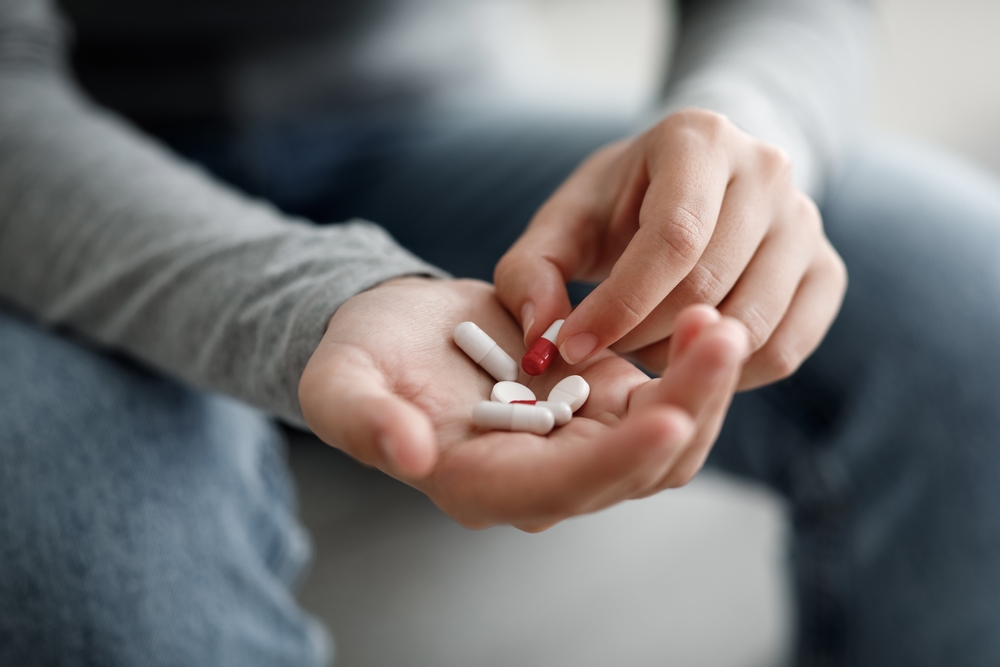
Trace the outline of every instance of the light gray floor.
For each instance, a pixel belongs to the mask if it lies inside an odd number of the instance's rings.
[[[430,667],[515,666],[665,665],[711,667],[780,666],[787,654],[791,625],[784,572],[786,526],[780,501],[769,493],[711,473],[701,475],[690,487],[565,523],[542,535],[532,536],[501,528],[472,533],[456,526],[417,493],[377,473],[361,469],[322,445],[307,441],[293,448],[293,466],[300,484],[304,518],[316,541],[318,560],[301,594],[302,603],[334,628],[342,667],[426,666]],[[878,128],[914,135],[949,147],[995,169],[1000,169],[1000,91],[997,80],[1000,44],[993,35],[1000,22],[1000,4],[994,0],[963,0],[947,3],[924,0],[878,0],[886,48],[871,116]],[[545,26],[603,27],[597,0],[547,0],[541,6]],[[587,51],[568,34],[552,36],[554,71],[595,84],[623,81],[605,71],[573,71],[572,54]],[[650,31],[642,29],[638,40],[608,52],[633,61],[648,56]],[[655,75],[655,68],[635,71],[620,100],[642,100],[641,83]],[[624,0],[618,5],[648,23],[657,14],[648,0]],[[587,7],[576,22],[559,19],[560,8]],[[616,21],[617,35],[630,34]]]

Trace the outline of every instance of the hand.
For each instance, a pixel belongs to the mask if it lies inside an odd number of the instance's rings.
[[[321,439],[425,492],[434,502],[466,527],[479,527],[508,522],[526,531],[540,531],[569,516],[595,511],[624,499],[639,497],[688,482],[701,466],[719,430],[748,349],[743,327],[706,307],[693,308],[679,316],[670,371],[661,379],[651,380],[629,362],[606,350],[573,368],[558,359],[542,377],[520,377],[541,397],[561,378],[577,372],[593,387],[589,399],[570,423],[543,437],[534,434],[476,430],[470,419],[475,403],[488,399],[494,381],[452,342],[453,328],[464,320],[475,321],[515,359],[525,352],[518,325],[497,300],[492,285],[480,282],[408,278],[391,281],[349,300],[336,313],[300,381],[300,401],[307,423]]]
[[[699,109],[675,113],[641,136],[611,145],[592,155],[539,210],[526,231],[496,266],[495,283],[500,300],[522,323],[526,342],[534,342],[555,319],[566,319],[556,342],[564,359],[576,363],[592,358],[608,347],[629,355],[651,371],[661,372],[669,359],[669,336],[676,330],[678,313],[691,304],[709,304],[746,326],[753,354],[743,371],[739,389],[756,387],[790,375],[818,345],[838,311],[847,284],[845,267],[823,232],[821,218],[813,202],[794,187],[789,159],[779,150],[744,133],[721,116]],[[603,281],[572,313],[565,287],[567,280]]]

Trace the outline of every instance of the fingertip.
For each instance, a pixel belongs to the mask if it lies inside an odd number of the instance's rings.
[[[693,437],[696,427],[694,418],[681,408],[668,404],[650,401],[646,401],[636,410],[632,410],[626,424],[630,433],[621,435],[646,448],[653,447],[666,447],[672,449],[681,447]]]
[[[396,469],[401,477],[409,479],[423,479],[431,473],[437,462],[437,453],[432,440],[420,442],[412,441],[406,446],[399,449],[396,461]]]
[[[540,282],[532,291],[529,301],[532,305],[531,321],[530,326],[524,327],[525,335],[524,340],[525,346],[530,348],[556,320],[565,320],[570,314],[572,309],[565,283],[560,278],[547,282]]]
[[[677,320],[679,327],[682,323],[688,325],[696,323],[703,325],[718,322],[722,317],[721,313],[714,307],[707,304],[702,303],[688,306],[682,309],[678,315]]]
[[[545,257],[527,254],[511,249],[498,264],[494,273],[494,283],[498,300],[519,320],[524,335],[523,339],[526,346],[534,342],[554,320],[565,318],[569,313],[571,308],[565,280],[559,267]]]
[[[731,343],[731,353],[735,361],[743,361],[750,355],[751,351],[749,331],[745,325],[737,319],[730,317],[722,317],[718,323],[719,329],[723,337]]]
[[[703,390],[713,392],[729,386],[731,378],[734,382],[738,379],[742,366],[748,357],[749,350],[748,335],[742,325],[734,321],[728,321],[724,319],[704,329],[677,359],[674,381],[669,384],[673,396],[683,386],[688,387],[684,394],[688,400]],[[683,398],[682,403],[686,408],[689,404]],[[693,390],[693,386],[701,387],[701,390]]]
[[[539,534],[548,530],[560,522],[557,520],[547,519],[549,520],[521,522],[514,522],[513,527],[523,532],[530,534]]]
[[[717,309],[706,304],[696,304],[684,308],[678,315],[671,338],[672,343],[668,353],[668,364],[674,362],[678,356],[683,353],[705,328],[720,321],[722,316]]]

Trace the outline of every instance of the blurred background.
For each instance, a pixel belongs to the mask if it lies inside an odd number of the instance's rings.
[[[785,572],[785,511],[779,498],[764,489],[707,471],[687,488],[567,522],[535,537],[502,527],[475,533],[459,528],[418,493],[375,472],[363,470],[330,449],[303,437],[292,449],[292,463],[299,482],[304,518],[316,541],[317,561],[301,592],[302,602],[334,629],[341,667],[405,665],[411,667],[575,665],[697,665],[703,667],[758,667],[784,665],[793,628]],[[884,48],[871,113],[873,127],[943,145],[1000,172],[1000,87],[998,83],[1000,4],[992,0],[877,0]],[[515,52],[497,47],[496,66],[507,96],[611,114],[632,115],[649,101],[663,68],[656,41],[672,24],[658,0],[513,0],[493,3],[481,18],[487,40],[495,32],[498,46],[515,33],[522,47]]]

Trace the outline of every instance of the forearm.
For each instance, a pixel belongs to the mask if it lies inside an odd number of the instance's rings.
[[[8,42],[0,54],[16,54],[0,63],[0,296],[51,322],[69,326],[106,345],[123,351],[198,386],[234,395],[293,422],[302,423],[297,397],[298,380],[332,313],[349,297],[391,277],[417,273],[443,275],[400,248],[379,228],[363,223],[319,227],[287,218],[265,203],[251,201],[177,159],[112,116],[91,107],[46,59],[23,58],[25,50]]]
[[[874,42],[872,9],[863,0],[708,0],[682,3],[680,34],[662,108],[667,113],[686,107],[700,107],[723,113],[742,129],[785,150],[791,156],[797,184],[816,199],[821,198],[827,179],[861,122],[870,76],[870,60]]]

